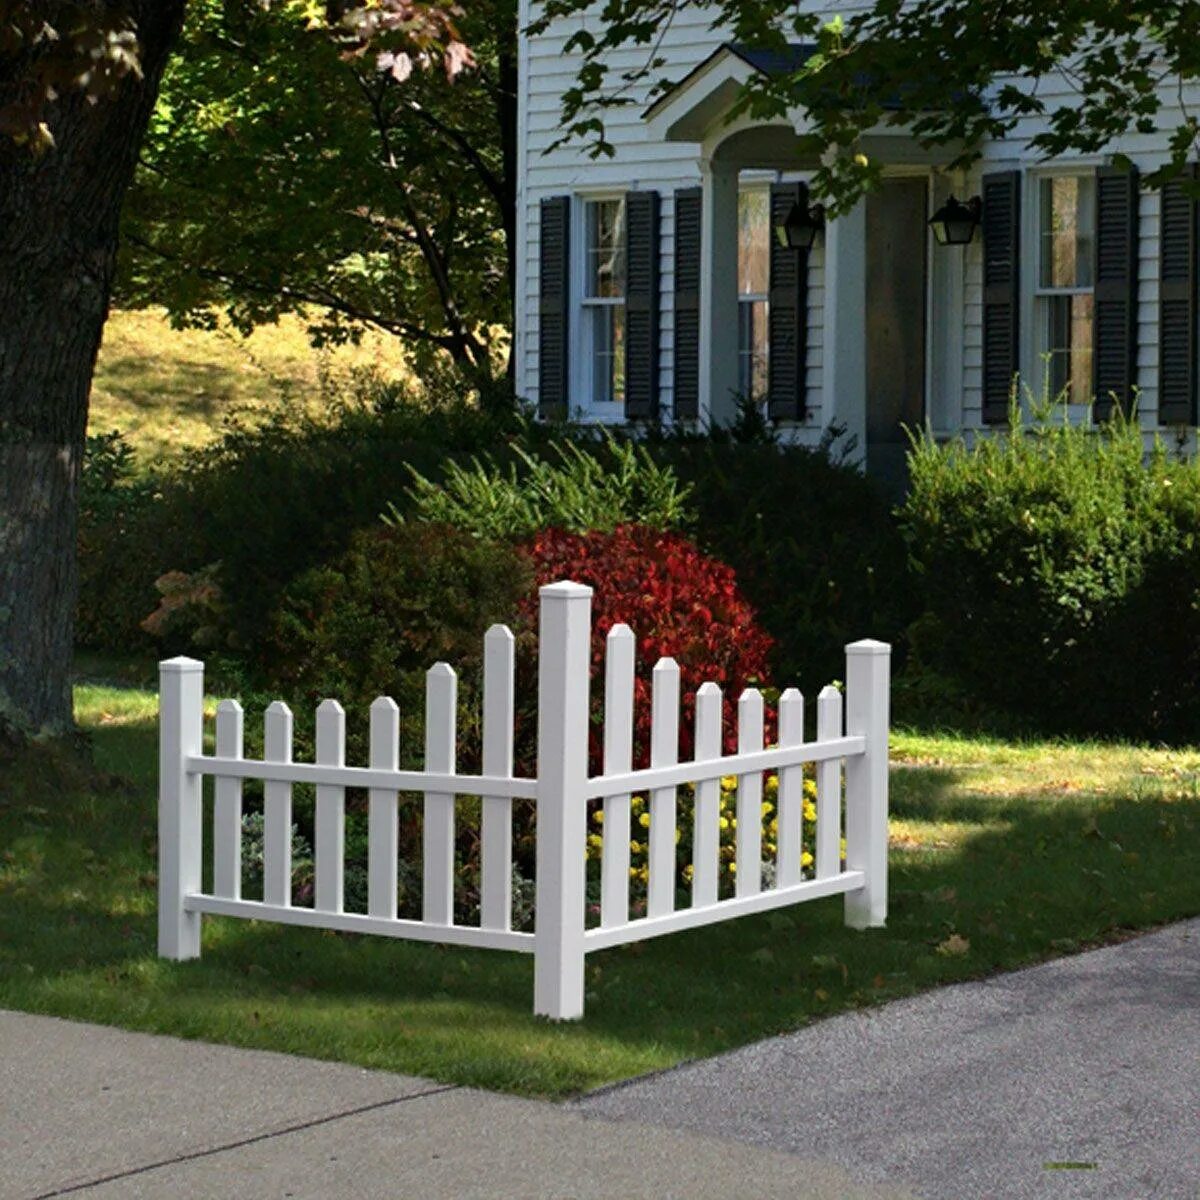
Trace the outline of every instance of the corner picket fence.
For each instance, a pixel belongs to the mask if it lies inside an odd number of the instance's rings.
[[[316,711],[315,763],[292,762],[292,713],[278,700],[265,710],[263,761],[243,756],[243,712],[237,701],[225,700],[216,709],[215,753],[204,755],[203,664],[185,657],[160,663],[159,955],[176,961],[199,957],[203,913],[534,954],[534,1012],[555,1019],[579,1019],[584,1010],[584,958],[589,952],[835,894],[844,894],[846,925],[858,929],[885,924],[887,909],[889,645],[865,640],[846,646],[845,699],[830,686],[817,699],[816,741],[804,742],[804,698],[793,688],[779,697],[777,746],[764,747],[762,695],[750,688],[737,701],[737,753],[722,755],[722,695],[714,682],[696,690],[694,761],[678,763],[680,682],[677,664],[665,658],[653,670],[650,768],[632,770],[635,646],[632,630],[617,624],[607,638],[602,776],[588,777],[591,588],[564,581],[540,589],[536,779],[513,776],[514,642],[507,627],[494,626],[485,637],[482,774],[456,772],[456,676],[443,662],[427,672],[424,771],[398,770],[399,710],[384,696],[371,704],[368,767],[344,765],[345,715],[337,701],[325,700]],[[461,795],[482,797],[480,925],[454,924],[455,800]],[[421,920],[398,918],[399,792],[423,792],[423,887]],[[512,929],[512,803],[536,803],[535,933]],[[347,787],[369,790],[367,913],[344,911],[344,795]],[[292,787],[315,784],[313,907],[292,904]],[[241,896],[242,786],[247,778],[264,782],[263,898]],[[630,918],[631,798],[640,792],[650,797],[647,914]],[[691,906],[676,907],[676,799],[679,785],[695,784]],[[737,776],[735,895],[719,898],[720,779]],[[586,928],[585,899],[588,804],[603,804],[600,924]],[[764,890],[762,875],[762,790],[765,771],[778,771],[777,854],[774,886]],[[816,763],[816,829],[811,878],[802,871],[803,767]],[[212,891],[202,891],[203,777],[213,777]]]

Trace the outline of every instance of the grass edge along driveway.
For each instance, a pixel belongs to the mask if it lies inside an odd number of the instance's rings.
[[[155,958],[155,695],[135,689],[85,685],[77,690],[78,720],[94,739],[95,770],[41,750],[0,768],[0,1007],[340,1061],[523,1094],[560,1097],[789,1030],[837,1012],[1028,964],[1200,912],[1200,752],[1117,746],[1044,743],[1015,744],[900,732],[893,737],[891,911],[887,929],[857,933],[843,928],[840,896],[597,954],[587,962],[587,1015],[582,1023],[557,1027],[533,1018],[531,957],[206,918],[202,960],[174,965]]]

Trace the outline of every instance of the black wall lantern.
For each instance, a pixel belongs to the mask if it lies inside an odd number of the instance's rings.
[[[775,226],[776,238],[781,246],[796,250],[809,250],[813,245],[817,234],[824,226],[824,211],[818,206],[807,206],[797,202],[792,205],[785,219]]]
[[[936,241],[941,245],[965,245],[971,242],[980,223],[982,214],[982,200],[978,195],[963,203],[951,195],[934,213],[928,223],[933,231]]]

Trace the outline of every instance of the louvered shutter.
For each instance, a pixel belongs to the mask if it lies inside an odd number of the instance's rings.
[[[696,419],[699,415],[699,363],[702,188],[676,189],[674,197],[674,272],[673,408],[676,419]]]
[[[626,194],[626,242],[625,415],[628,420],[654,419],[658,413],[658,370],[660,294],[660,199],[657,191],[634,191]]]
[[[1187,168],[1183,177],[1166,184],[1161,193],[1159,315],[1159,425],[1194,425],[1196,421],[1196,257],[1197,201],[1185,191],[1184,181],[1191,182],[1198,176],[1195,164]]]
[[[773,420],[801,420],[806,413],[807,283],[808,251],[789,248],[780,244],[774,233],[775,227],[784,222],[794,205],[808,206],[808,188],[802,183],[772,184],[770,196],[768,326],[769,334],[768,388],[768,416]]]
[[[1094,414],[1099,421],[1110,418],[1114,401],[1127,413],[1131,411],[1136,380],[1137,334],[1137,258],[1139,181],[1136,170],[1125,171],[1115,168],[1100,168],[1096,174],[1096,225],[1094,294],[1093,369]]]
[[[983,421],[988,424],[1006,424],[1014,376],[1018,369],[1019,329],[1020,171],[1006,171],[984,175],[982,183],[984,252],[983,295]]]
[[[569,380],[568,334],[570,289],[569,278],[570,196],[545,197],[540,203],[540,213],[538,407],[541,416],[565,416],[568,408]]]

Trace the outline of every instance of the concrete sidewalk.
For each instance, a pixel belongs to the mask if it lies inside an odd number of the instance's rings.
[[[649,1123],[590,1120],[579,1110],[311,1060],[134,1033],[0,1011],[0,1196],[5,1200],[74,1196],[95,1200],[134,1197],[209,1200],[290,1197],[296,1200],[479,1198],[483,1200],[559,1198],[782,1198],[791,1200],[900,1200],[901,1190],[852,1183],[841,1169],[707,1135],[673,1132]]]
[[[583,1112],[699,1133],[715,1132],[766,1148],[807,1154],[845,1166],[858,1182],[905,1183],[927,1200],[1024,1200],[1043,1197],[1108,1200],[1196,1200],[1200,1195],[1200,920],[1191,920],[1121,944],[974,983],[948,987],[879,1008],[832,1018],[797,1032],[593,1094],[577,1104]]]

